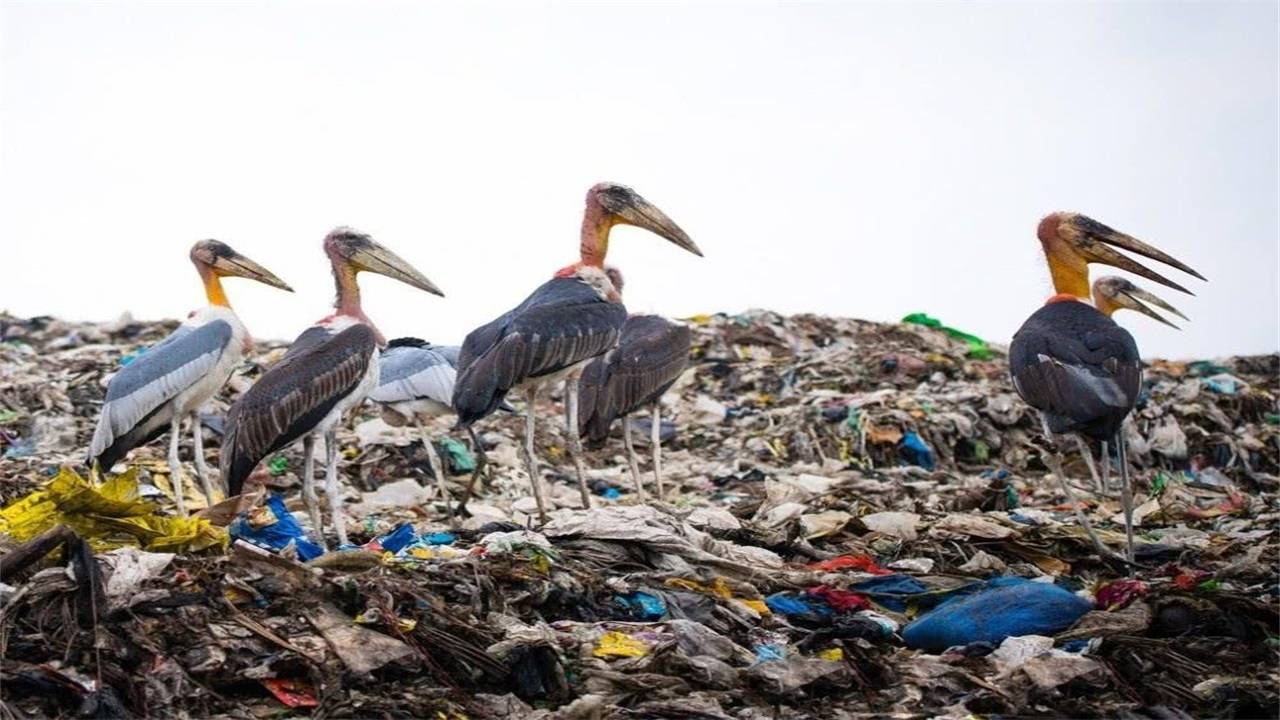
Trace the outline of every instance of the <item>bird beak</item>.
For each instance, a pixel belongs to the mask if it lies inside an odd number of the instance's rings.
[[[215,271],[224,276],[233,276],[251,279],[286,291],[293,292],[291,287],[267,269],[245,256],[236,252],[229,256],[220,256],[215,258],[211,265]]]
[[[1136,311],[1154,319],[1175,329],[1181,328],[1166,319],[1146,305],[1143,301],[1150,303],[1185,320],[1190,320],[1178,310],[1155,295],[1144,290],[1135,287],[1131,287],[1118,293],[1115,301],[1122,307]]]
[[[427,292],[443,297],[443,292],[434,284],[410,264],[389,250],[374,242],[370,241],[367,245],[356,250],[348,260],[357,271],[368,271],[386,276]]]
[[[1187,294],[1195,295],[1183,286],[1142,265],[1112,248],[1118,247],[1171,266],[1200,279],[1205,280],[1203,276],[1185,264],[1169,255],[1143,242],[1082,215],[1073,215],[1063,225],[1064,235],[1076,248],[1087,262],[1101,263],[1127,271]]]
[[[618,221],[648,230],[664,238],[685,250],[702,258],[703,253],[688,235],[680,227],[658,208],[637,195],[630,203],[615,213]]]

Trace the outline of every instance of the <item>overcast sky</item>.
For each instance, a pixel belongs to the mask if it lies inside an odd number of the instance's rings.
[[[1187,281],[1198,297],[1158,291],[1193,319],[1180,334],[1132,313],[1120,316],[1147,356],[1209,356],[1277,350],[1280,307],[1277,286],[1277,11],[1275,3],[817,4],[646,3],[629,6],[226,3],[5,3],[0,128],[0,309],[81,319],[180,317],[205,301],[186,252],[195,239],[220,238],[277,273],[299,291],[293,296],[240,279],[226,282],[232,303],[255,336],[289,338],[328,312],[334,290],[320,242],[331,226],[352,224],[408,259],[445,290],[444,300],[376,276],[362,276],[366,310],[388,337],[411,334],[446,344],[513,305],[575,255],[585,190],[604,178],[631,185],[683,226],[707,254],[700,260],[641,230],[616,229],[609,259],[626,273],[628,308],[679,316],[756,307],[893,320],[918,310],[1000,343],[1052,292],[1034,229],[1050,210],[1077,210],[1154,244],[1200,270],[1212,282]]]

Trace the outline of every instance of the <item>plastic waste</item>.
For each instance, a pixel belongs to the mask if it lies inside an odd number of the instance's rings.
[[[1007,637],[1022,635],[1049,635],[1065,629],[1093,608],[1093,603],[1052,584],[1032,582],[1019,577],[1005,577],[988,581],[983,587],[968,594],[947,600],[903,629],[902,635],[908,646],[938,652],[950,647],[966,645],[975,642],[1001,643]]]

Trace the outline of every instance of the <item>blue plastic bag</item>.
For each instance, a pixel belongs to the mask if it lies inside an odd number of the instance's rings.
[[[642,621],[655,621],[664,617],[667,612],[666,603],[658,596],[640,591],[636,591],[622,595],[616,596],[615,601],[629,616]]]
[[[298,558],[305,562],[324,554],[324,549],[307,539],[305,532],[285,506],[283,498],[279,495],[273,494],[267,499],[266,504],[276,518],[276,522],[260,528],[253,528],[243,515],[237,518],[228,530],[231,537],[242,539],[255,545],[279,552],[292,544],[296,546]]]
[[[961,646],[981,641],[997,645],[1008,637],[1032,634],[1050,636],[1067,628],[1093,608],[1093,603],[1053,584],[1033,582],[1017,577],[1002,577],[990,581],[975,592],[949,599],[902,630],[902,636],[909,647],[939,652],[953,646]]]
[[[900,449],[900,453],[905,460],[910,463],[928,470],[933,470],[935,466],[935,460],[931,449],[915,431],[907,431],[902,438]]]

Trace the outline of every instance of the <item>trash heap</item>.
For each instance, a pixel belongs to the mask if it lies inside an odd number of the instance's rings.
[[[6,717],[63,716],[561,718],[815,718],[885,716],[1061,715],[1079,717],[1271,717],[1280,699],[1277,520],[1280,516],[1280,355],[1149,364],[1141,400],[1125,430],[1137,485],[1137,568],[1099,559],[1040,458],[1047,440],[1010,385],[1002,349],[919,313],[898,324],[751,312],[693,318],[695,359],[668,396],[663,425],[666,502],[637,505],[617,426],[614,438],[589,452],[594,508],[582,510],[558,421],[541,423],[537,447],[551,477],[552,520],[538,528],[518,452],[522,419],[499,415],[480,424],[489,466],[457,526],[448,524],[417,429],[388,425],[370,404],[339,434],[352,546],[325,553],[300,513],[298,448],[268,459],[260,473],[267,497],[222,502],[177,523],[162,443],[140,449],[110,479],[87,478],[81,463],[108,376],[174,327],[122,319],[102,325],[0,315],[0,707]],[[1097,491],[1073,443],[1063,444],[1079,500],[1104,542],[1123,543],[1119,501]],[[282,343],[262,343],[202,418],[212,466],[227,404],[284,352]],[[433,429],[458,499],[477,455],[443,417]],[[632,420],[635,441],[648,446],[647,421]],[[562,418],[555,396],[543,416]]]

